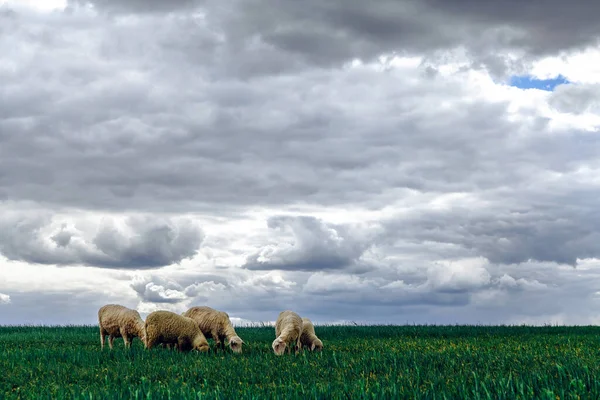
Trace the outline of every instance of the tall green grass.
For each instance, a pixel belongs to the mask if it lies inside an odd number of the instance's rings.
[[[269,327],[237,328],[238,333],[248,344],[241,355],[219,352],[183,354],[160,348],[145,350],[137,338],[130,350],[126,350],[121,339],[115,340],[115,350],[100,350],[98,328],[94,326],[34,327],[0,327],[0,398],[77,399],[346,399],[414,398],[419,399],[600,399],[600,329],[596,327],[460,326],[339,326],[315,327],[325,346],[323,353],[275,356],[270,348],[275,329]]]

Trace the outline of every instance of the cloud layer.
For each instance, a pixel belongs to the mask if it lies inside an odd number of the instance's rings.
[[[0,315],[2,322],[93,321],[97,306],[116,301],[146,312],[161,308],[181,311],[191,305],[207,304],[227,311],[236,319],[271,321],[281,309],[294,308],[322,322],[349,320],[385,322],[543,322],[588,323],[595,321],[600,216],[596,203],[599,196],[600,64],[598,6],[590,2],[498,5],[466,0],[341,1],[241,0],[222,2],[211,0],[149,1],[71,0],[63,11],[11,2],[0,8],[0,230]],[[566,78],[554,91],[521,89],[507,85],[515,75],[536,79]],[[82,300],[84,311],[67,302],[74,296]]]

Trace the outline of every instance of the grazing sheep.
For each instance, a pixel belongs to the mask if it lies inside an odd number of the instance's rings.
[[[301,344],[306,348],[308,348],[312,351],[321,351],[323,348],[323,344],[321,340],[316,336],[314,326],[311,320],[307,318],[302,318],[302,325]]]
[[[217,348],[225,349],[225,340],[232,351],[236,353],[241,353],[243,341],[237,334],[226,312],[216,310],[210,307],[204,306],[196,306],[187,310],[183,315],[193,319],[197,322],[200,329],[207,339],[212,338],[215,342]]]
[[[296,354],[301,350],[301,341],[300,341],[302,330],[302,318],[297,313],[287,310],[280,313],[276,322],[275,328],[276,338],[272,343],[272,347],[276,355],[282,355],[287,347],[288,353],[291,351],[290,344],[296,341],[295,350]]]
[[[146,346],[144,323],[139,313],[135,310],[116,304],[109,304],[100,308],[98,312],[98,316],[100,333],[101,349],[104,349],[105,340],[105,336],[109,334],[109,343],[110,349],[113,349],[113,341],[115,337],[122,337],[126,347],[130,347],[131,341],[134,337],[138,337]]]
[[[169,349],[172,345],[181,352],[194,349],[205,353],[209,348],[207,340],[200,330],[197,324],[193,319],[185,317],[169,311],[161,310],[150,313],[147,317],[145,322],[146,340],[148,350],[158,344],[165,344]]]

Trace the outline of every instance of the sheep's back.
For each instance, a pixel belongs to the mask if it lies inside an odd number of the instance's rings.
[[[281,312],[276,322],[275,331],[276,329],[276,338],[286,331],[290,331],[292,332],[297,331],[297,334],[300,335],[302,330],[302,320],[298,314],[292,311],[288,310]]]
[[[186,317],[166,311],[156,311],[148,315],[145,323],[146,329],[149,335],[158,335],[162,337],[166,340],[175,340],[181,336],[194,337],[199,333],[199,329],[195,321]]]
[[[137,311],[131,310],[123,306],[114,304],[110,304],[104,306],[99,309],[98,314],[99,323],[101,327],[109,331],[117,329],[121,327],[126,319],[129,311],[133,311],[137,314]]]
[[[184,314],[185,316],[193,319],[198,325],[201,331],[206,335],[210,335],[213,329],[217,330],[219,334],[223,334],[226,326],[230,321],[227,313],[205,306],[199,306],[188,309]]]
[[[314,326],[311,320],[307,318],[303,318],[302,321],[302,336],[306,336],[305,335],[309,336],[311,335],[316,336]]]

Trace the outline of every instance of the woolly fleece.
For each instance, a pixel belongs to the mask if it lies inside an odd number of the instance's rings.
[[[207,339],[211,338],[215,341],[217,348],[225,349],[225,340],[234,353],[241,353],[243,341],[237,334],[230,320],[229,315],[225,312],[216,310],[207,306],[196,306],[187,310],[183,315],[193,319],[197,322],[200,329]]]
[[[131,341],[134,337],[138,337],[146,346],[144,323],[139,313],[135,310],[116,304],[109,304],[99,308],[98,315],[100,334],[101,348],[104,349],[105,340],[105,336],[109,334],[109,343],[110,349],[113,349],[113,341],[115,337],[122,337],[126,347],[130,347]]]
[[[323,348],[323,344],[321,340],[317,337],[315,331],[314,326],[311,320],[307,318],[302,318],[303,325],[301,337],[301,343],[304,348],[308,348],[312,351],[321,351]]]
[[[150,313],[147,317],[145,324],[147,343],[147,348],[151,348],[158,344],[174,345],[180,351],[189,351],[193,349],[203,352],[208,351],[209,347],[205,337],[194,320],[169,311],[161,310]]]
[[[275,329],[276,339],[273,341],[272,346],[273,350],[276,355],[282,355],[287,347],[288,353],[291,351],[290,346],[292,342],[296,341],[295,353],[297,354],[301,348],[301,344],[300,340],[302,329],[302,318],[296,313],[290,310],[287,310],[280,313],[276,322]]]

